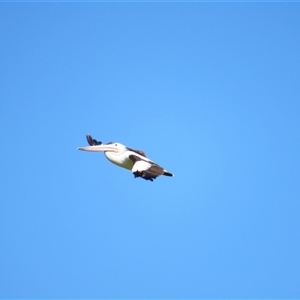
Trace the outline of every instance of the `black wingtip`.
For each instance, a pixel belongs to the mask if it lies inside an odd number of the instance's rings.
[[[102,143],[101,141],[97,141],[95,138],[94,140],[90,134],[88,134],[87,133],[86,138],[90,146],[99,145],[103,144]]]
[[[172,173],[165,171],[163,174],[163,175],[173,177],[174,175]]]
[[[87,134],[86,137],[87,141],[90,146],[91,146],[95,145],[93,144],[93,140],[91,135]]]

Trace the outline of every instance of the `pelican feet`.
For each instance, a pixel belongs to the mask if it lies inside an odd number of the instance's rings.
[[[86,138],[90,146],[101,145],[102,143],[101,141],[97,141],[97,140],[92,138],[92,136],[88,134],[87,136],[86,134]]]
[[[146,180],[154,181],[152,180],[156,178],[146,177],[145,176],[145,172],[143,171],[135,171],[137,172],[133,172],[135,178],[140,177]]]

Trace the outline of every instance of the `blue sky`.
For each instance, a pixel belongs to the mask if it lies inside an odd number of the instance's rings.
[[[0,3],[1,70],[0,75],[1,162],[0,175],[0,231],[1,247],[0,298],[300,298],[300,201],[300,141],[299,136],[300,116],[300,3],[134,3]],[[77,146],[85,146],[87,133],[104,142],[115,141],[145,151],[149,157],[173,173],[175,177],[159,177],[153,182],[133,178],[131,172],[112,165],[102,154],[77,151]]]

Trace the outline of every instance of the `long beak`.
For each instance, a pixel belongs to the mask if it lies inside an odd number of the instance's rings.
[[[117,148],[115,146],[111,145],[96,145],[94,146],[78,147],[77,149],[79,150],[93,152],[99,152],[104,151],[117,152]]]

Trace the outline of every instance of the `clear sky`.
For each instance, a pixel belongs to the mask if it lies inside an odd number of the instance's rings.
[[[0,130],[1,134],[0,203],[0,298],[282,298],[300,298],[300,33],[300,3],[130,3],[0,3],[0,77]],[[150,158],[173,173],[175,177],[159,177],[153,182],[134,178],[130,171],[119,168],[109,162],[102,153],[79,152],[76,147],[88,145],[84,136],[88,133],[103,142],[115,141],[146,152]]]

